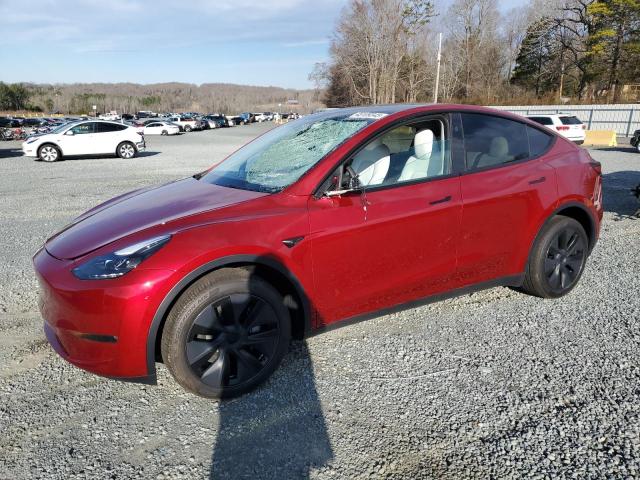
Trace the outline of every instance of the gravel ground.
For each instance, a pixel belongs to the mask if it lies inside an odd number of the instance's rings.
[[[256,125],[166,138],[149,138],[149,151],[137,160],[97,159],[45,164],[20,157],[13,142],[0,145],[0,479],[152,478],[317,478],[638,478],[640,474],[640,256],[640,220],[629,217],[637,205],[627,190],[640,182],[640,155],[624,149],[592,151],[593,156],[604,164],[606,211],[602,236],[579,286],[567,298],[545,302],[502,287],[372,320],[295,343],[280,369],[264,387],[239,399],[221,403],[205,400],[183,392],[160,365],[158,387],[108,381],[70,366],[55,355],[45,342],[36,305],[36,285],[29,257],[48,236],[84,210],[119,193],[195,173],[267,128]]]

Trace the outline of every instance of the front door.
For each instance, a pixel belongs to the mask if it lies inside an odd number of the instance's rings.
[[[461,198],[459,177],[451,174],[451,167],[447,126],[445,117],[434,119],[426,118],[384,133],[342,164],[357,175],[364,189],[338,196],[310,199],[309,209],[316,297],[313,301],[323,324],[398,305],[455,288],[457,249],[461,212]]]
[[[64,155],[83,155],[96,153],[95,150],[95,135],[94,130],[95,126],[95,122],[83,122],[69,129],[73,132],[73,135],[64,134],[59,142]]]

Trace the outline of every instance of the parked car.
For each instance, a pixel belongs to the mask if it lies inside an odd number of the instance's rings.
[[[0,117],[0,128],[19,128],[21,125],[21,121],[17,119],[5,117]]]
[[[600,164],[565,138],[522,117],[482,107],[441,105],[418,106],[394,105],[333,110],[307,117],[267,132],[204,173],[155,188],[147,188],[122,195],[90,210],[46,242],[33,258],[41,290],[40,306],[49,343],[67,361],[100,375],[153,383],[156,361],[163,361],[179,384],[198,395],[217,398],[239,395],[264,382],[280,363],[292,337],[299,338],[352,321],[488,287],[510,286],[542,298],[560,298],[576,286],[597,240],[603,214]]]
[[[241,113],[238,117],[240,118],[240,123],[238,124],[244,125],[248,124],[253,123],[257,120],[254,114],[249,112],[243,112],[245,113]]]
[[[253,113],[255,121],[261,123],[270,119],[268,113],[264,112],[260,113]]]
[[[228,121],[225,116],[219,115],[207,115],[202,119],[207,119],[210,123],[212,122],[216,125],[211,127],[212,128],[220,128],[227,127],[229,126]]]
[[[121,119],[127,121],[131,121],[135,120],[135,116],[131,114],[129,114],[125,113],[121,115]]]
[[[47,124],[46,120],[42,118],[27,118],[22,121],[22,126],[25,127],[37,128],[43,126]]]
[[[144,137],[137,132],[135,128],[121,123],[102,121],[81,121],[64,125],[47,134],[33,136],[23,142],[22,147],[25,156],[34,157],[47,162],[54,162],[70,156],[82,156],[104,154],[113,154],[126,159],[132,158],[145,149]]]
[[[230,127],[238,125],[240,125],[242,121],[242,119],[238,116],[227,115],[225,117],[227,121],[228,126]]]
[[[199,130],[202,128],[200,122],[197,120],[189,117],[183,116],[177,116],[173,117],[170,117],[165,120],[177,125],[185,132],[190,132],[194,130]]]
[[[582,145],[585,140],[585,135],[586,125],[581,122],[576,116],[565,114],[557,114],[543,115],[537,114],[535,115],[529,115],[527,118],[558,132],[565,137],[577,144]]]
[[[149,123],[145,125],[143,131],[145,135],[176,135],[180,133],[180,127],[177,125],[169,122],[163,121],[155,121]]]
[[[111,112],[99,115],[99,119],[103,120],[114,121],[120,120],[122,117],[118,115],[116,111],[111,111]]]
[[[630,142],[633,147],[640,153],[640,130],[636,130]]]

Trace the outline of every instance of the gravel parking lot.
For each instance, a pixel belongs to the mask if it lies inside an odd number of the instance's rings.
[[[19,143],[0,142],[0,421],[0,479],[147,478],[261,478],[276,479],[319,478],[636,478],[640,477],[640,221],[630,217],[638,205],[628,190],[640,181],[640,155],[624,148],[592,151],[592,155],[603,164],[606,211],[602,235],[579,286],[565,299],[546,301],[499,288],[371,320],[295,343],[280,369],[264,387],[241,398],[219,404],[184,392],[160,365],[158,387],[109,381],[66,364],[48,347],[41,328],[31,256],[46,237],[95,204],[126,191],[198,172],[268,127],[257,125],[148,139],[148,152],[133,161],[113,158],[78,160],[47,164],[19,156]]]

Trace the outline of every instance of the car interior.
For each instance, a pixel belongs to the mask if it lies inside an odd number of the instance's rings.
[[[391,185],[445,175],[449,173],[449,154],[444,121],[435,119],[414,124],[396,127],[370,142],[349,161],[344,166],[344,171],[339,172],[341,189],[347,189],[359,186],[369,187]],[[354,174],[358,180],[356,185],[352,178]]]

